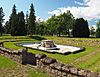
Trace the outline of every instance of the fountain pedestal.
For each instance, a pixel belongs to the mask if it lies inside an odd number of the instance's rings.
[[[52,40],[43,40],[41,43],[40,47],[41,45],[41,47],[50,48],[56,47],[56,44],[55,46]]]

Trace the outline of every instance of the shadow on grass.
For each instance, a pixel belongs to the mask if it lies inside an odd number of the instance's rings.
[[[43,40],[48,40],[46,38],[38,36],[29,36],[30,38],[35,39],[40,41]]]

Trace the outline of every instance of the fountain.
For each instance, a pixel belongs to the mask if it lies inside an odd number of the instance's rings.
[[[38,47],[39,48],[50,50],[57,50],[58,48],[57,47],[52,40],[42,40],[42,41]]]
[[[55,46],[52,40],[44,40],[42,41],[40,46],[43,47],[49,48],[56,47],[56,44]]]
[[[36,49],[48,52],[55,53],[59,53],[63,54],[70,53],[76,53],[76,52],[84,50],[84,48],[82,47],[77,47],[73,46],[63,45],[53,44],[55,43],[51,40],[42,40],[42,42],[28,43],[19,43],[15,45],[19,46],[28,47],[29,48]]]

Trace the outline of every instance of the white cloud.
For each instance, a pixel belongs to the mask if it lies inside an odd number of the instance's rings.
[[[78,7],[66,7],[68,8],[64,7],[58,8],[58,9],[47,13],[50,14],[54,14],[58,15],[62,13],[68,11],[66,10],[70,10],[73,15],[77,18],[83,17],[84,18],[88,20],[97,19],[99,19],[100,17],[100,6],[99,8],[100,4],[100,1],[98,0],[84,0],[84,2],[82,3],[75,1],[76,4],[82,5],[84,6]]]
[[[51,12],[48,12],[48,14],[52,14],[55,15],[53,14],[59,15],[61,13],[61,9],[60,11],[58,7],[58,10],[55,10]],[[64,9],[64,8],[63,7],[63,9]]]
[[[97,28],[96,25],[92,25],[96,31]]]
[[[43,19],[38,16],[36,16],[36,21],[40,21],[41,22],[45,20]]]

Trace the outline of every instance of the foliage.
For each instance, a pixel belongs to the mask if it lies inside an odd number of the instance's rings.
[[[75,18],[74,20],[74,17],[68,9],[67,13],[60,14],[62,15],[60,16],[62,21],[61,20],[62,23],[63,29],[68,36],[70,36],[70,31],[68,30],[72,29],[74,22]]]
[[[18,22],[16,10],[16,6],[14,4],[12,11],[12,13],[10,17],[11,27],[11,35],[13,36],[17,35],[16,26],[17,28],[17,22]]]
[[[55,15],[53,16],[46,21],[47,26],[49,35],[53,35],[56,34],[57,30],[57,25],[58,21],[56,16]]]
[[[80,19],[76,19],[73,27],[73,32],[72,30],[73,37],[89,37],[90,34],[88,26],[88,22],[82,18],[78,18]]]
[[[25,22],[24,15],[23,11],[22,11],[18,13],[18,19],[17,32],[18,37],[19,35],[22,36],[27,34],[27,32]]]
[[[100,38],[100,19],[97,23],[96,35],[97,38]]]
[[[95,33],[95,29],[92,25],[90,28],[90,35],[94,35]]]
[[[41,21],[40,22],[40,18],[36,23],[36,34],[43,35],[47,34],[48,32],[47,33],[47,28],[45,22]]]
[[[3,28],[2,24],[4,19],[2,18],[5,16],[3,10],[2,6],[1,8],[0,6],[0,36],[1,36],[3,32]]]
[[[30,11],[28,23],[28,28],[27,26],[28,30],[27,29],[28,33],[28,34],[32,36],[34,34],[35,34],[36,29],[35,20],[36,20],[34,7],[33,4],[31,4],[30,9]]]
[[[27,10],[25,22],[26,28],[27,35],[28,33],[28,23],[29,17],[28,12]]]
[[[10,17],[9,22],[8,20],[5,24],[5,33],[11,33],[12,36],[22,36],[27,34],[25,22],[24,15],[23,11],[22,11],[17,14],[16,11],[16,6],[14,4],[12,11],[12,13]]]
[[[49,31],[50,35],[55,35],[53,34],[60,36],[61,34],[65,35],[64,34],[70,35],[69,30],[73,28],[72,27],[74,22],[74,16],[69,12],[71,11],[67,11],[66,13],[61,14],[57,16],[55,16],[55,15],[50,18],[46,21],[47,23],[47,27]]]

